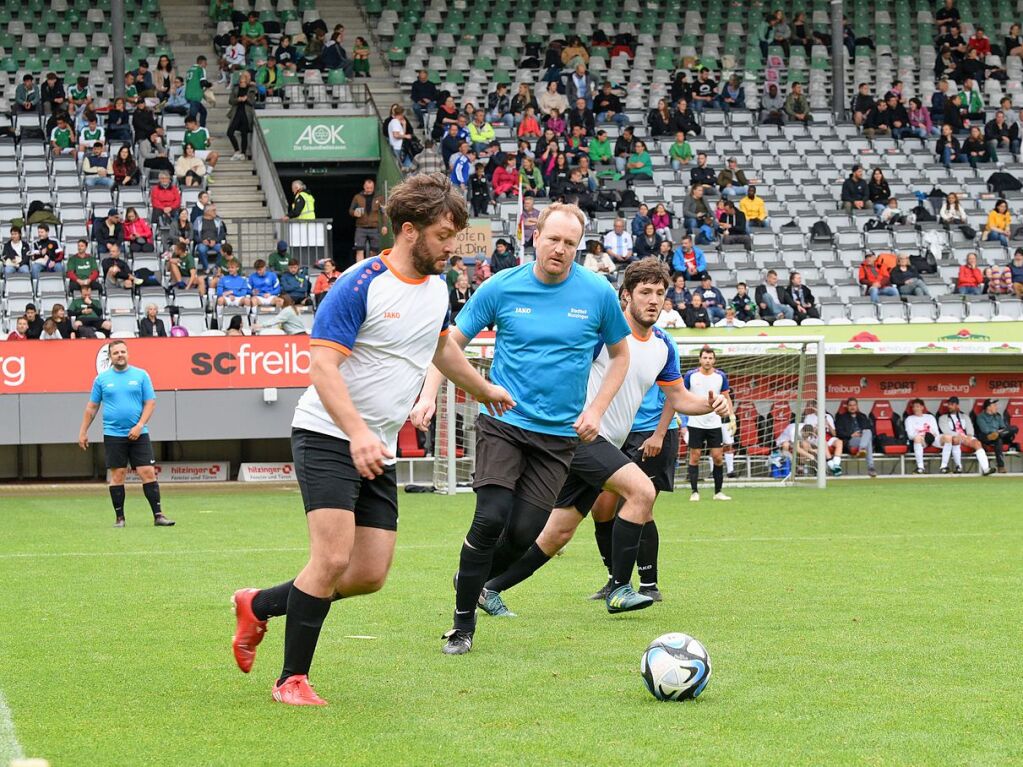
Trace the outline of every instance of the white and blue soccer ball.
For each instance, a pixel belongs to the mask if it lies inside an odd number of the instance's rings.
[[[684,633],[667,633],[655,639],[644,652],[641,663],[641,673],[646,687],[653,696],[662,701],[677,701],[696,698],[703,692],[711,676],[711,662],[707,651],[700,641]]]

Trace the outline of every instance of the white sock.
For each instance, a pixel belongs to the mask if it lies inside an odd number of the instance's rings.
[[[914,442],[914,451],[917,468],[923,469],[924,465],[923,457],[924,455],[924,444],[922,443]]]
[[[947,467],[953,446],[953,444],[947,441],[942,444],[941,468],[945,468]]]
[[[734,454],[731,452],[724,452],[724,458],[726,469],[726,473],[732,473],[734,470]]]
[[[840,467],[841,461],[841,457],[840,455],[836,455],[833,459],[833,463],[836,468]]]
[[[952,458],[956,466],[960,469],[962,469],[962,449],[961,445],[956,444],[952,446]]]
[[[981,472],[987,472],[989,469],[989,461],[985,449],[982,447],[975,451],[975,453]]]

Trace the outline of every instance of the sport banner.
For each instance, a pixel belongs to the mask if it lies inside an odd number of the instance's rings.
[[[245,462],[240,464],[238,480],[244,482],[265,482],[296,481],[294,464],[290,462]]]
[[[156,391],[306,387],[309,383],[308,372],[310,361],[307,335],[298,336],[151,338],[131,339],[127,341],[130,365],[148,370]],[[0,343],[0,394],[89,392],[96,375],[109,367],[105,341],[81,339],[56,342],[28,341]]]
[[[163,462],[155,465],[158,482],[227,482],[230,478],[230,462]],[[125,482],[135,484],[142,482],[135,470],[129,469]]]

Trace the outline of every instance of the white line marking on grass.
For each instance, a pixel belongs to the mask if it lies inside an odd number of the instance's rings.
[[[787,543],[853,540],[887,540],[979,538],[999,538],[1023,536],[1023,531],[1004,531],[1000,532],[915,533],[902,533],[867,535],[828,534],[811,536],[699,537],[662,540],[665,544],[764,543]],[[305,552],[308,547],[270,547],[266,548],[256,548],[188,550],[168,549],[133,551],[49,552],[0,553],[0,560],[14,559],[57,558],[187,556]],[[396,550],[419,550],[448,549],[453,544],[439,543],[435,544],[415,544],[397,545]]]
[[[15,733],[12,714],[1,691],[0,694],[0,765],[5,765],[14,760],[24,758],[24,753]]]

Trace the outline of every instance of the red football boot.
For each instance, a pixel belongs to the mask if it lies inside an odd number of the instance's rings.
[[[306,675],[298,675],[290,677],[280,684],[275,683],[272,694],[273,700],[290,705],[299,706],[324,706],[328,703],[317,695],[310,684]]]
[[[267,622],[256,618],[251,607],[254,596],[258,593],[258,589],[249,588],[236,591],[232,598],[232,602],[236,619],[236,631],[233,638],[232,645],[234,656],[237,664],[242,672],[249,673],[253,665],[256,649],[265,635]]]

